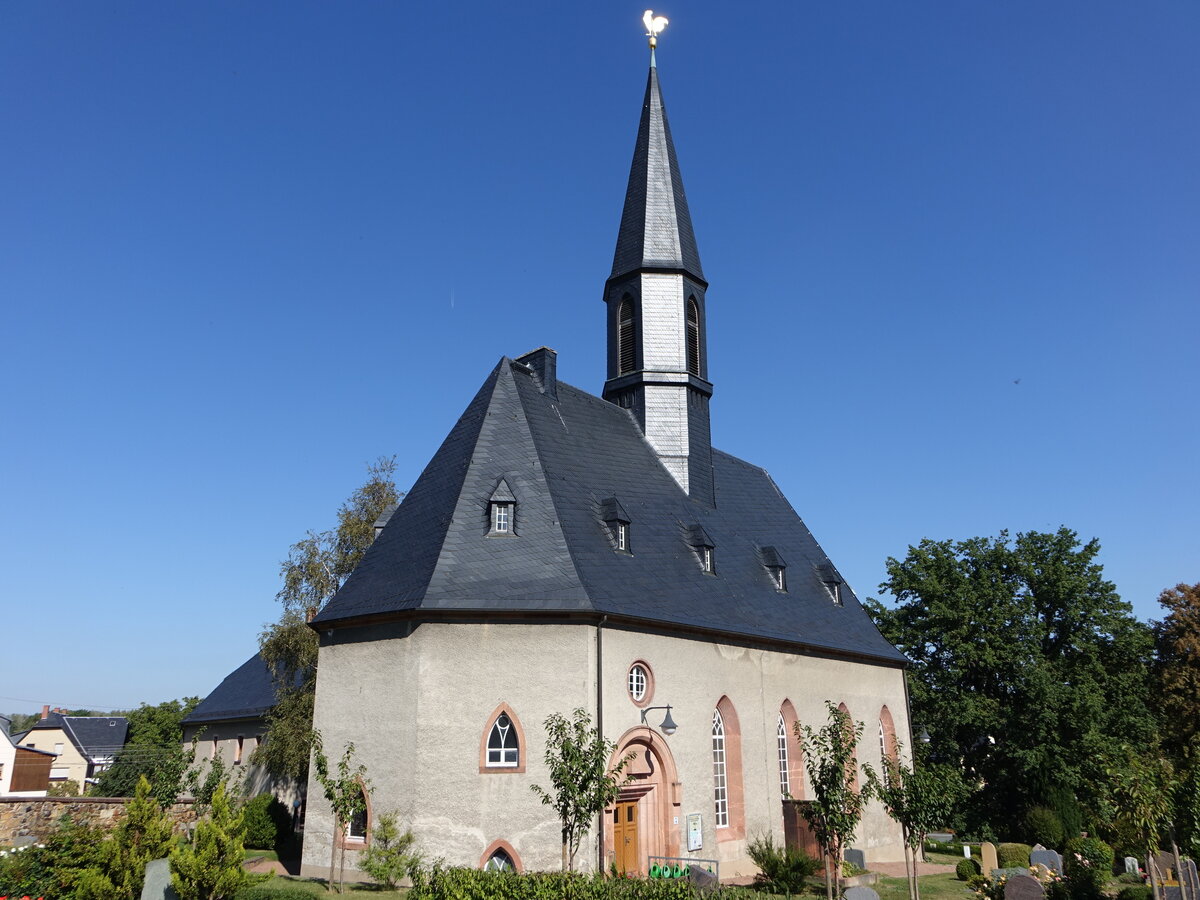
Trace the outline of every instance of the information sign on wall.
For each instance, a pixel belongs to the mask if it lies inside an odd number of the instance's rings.
[[[701,814],[697,813],[687,814],[687,847],[688,851],[695,851],[702,849],[702,821]]]

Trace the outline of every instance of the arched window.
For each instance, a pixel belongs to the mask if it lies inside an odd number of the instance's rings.
[[[511,719],[507,714],[502,712],[495,720],[489,733],[487,749],[487,766],[492,767],[516,767],[519,763],[519,745],[517,735]]]
[[[634,371],[635,365],[635,338],[633,305],[630,298],[626,295],[621,301],[618,308],[618,374],[622,375]]]
[[[499,872],[512,872],[521,873],[523,869],[520,858],[515,849],[506,840],[495,840],[487,847],[480,858],[480,868],[486,871]]]
[[[350,816],[348,820],[341,823],[337,835],[337,846],[344,848],[361,850],[370,840],[371,810],[370,795],[360,783],[361,797],[361,809]]]
[[[712,739],[714,786],[714,809],[718,841],[736,840],[745,837],[745,812],[740,730],[737,714],[730,699],[726,695],[718,702],[713,716]]]
[[[689,373],[698,376],[700,375],[700,330],[698,305],[694,297],[689,297],[687,308],[687,368]]]
[[[728,787],[725,732],[724,724],[719,708],[714,713],[712,723],[712,742],[715,808],[715,825],[719,828],[729,826],[728,796]]]
[[[893,718],[888,708],[885,704],[881,709],[879,720],[879,739],[881,765],[885,776],[889,773],[889,762],[893,764],[898,763],[898,749]]]
[[[512,859],[505,850],[498,848],[492,854],[482,868],[486,871],[498,872],[511,871],[515,869]]]
[[[857,754],[857,745],[853,748],[851,760],[848,764],[852,769],[853,790],[858,791],[860,787],[859,774],[859,768]],[[852,736],[855,730],[855,723],[845,702],[839,704],[838,708],[845,716],[846,726],[851,736]]]
[[[777,728],[777,746],[781,797],[787,799],[791,793],[789,775],[790,777],[788,754],[788,739],[787,728],[782,712],[778,715]]]
[[[492,711],[486,720],[480,736],[479,755],[479,773],[484,774],[523,773],[525,769],[525,738],[521,723],[516,713],[507,703],[502,703]]]
[[[803,752],[797,733],[797,715],[794,707],[790,700],[784,699],[781,705],[779,715],[784,731],[782,736],[777,733],[777,740],[780,744],[781,788],[783,783],[783,767],[786,761],[787,781],[787,789],[792,799],[804,799],[804,779]],[[786,745],[786,757],[783,755]],[[784,746],[783,741],[788,742]]]

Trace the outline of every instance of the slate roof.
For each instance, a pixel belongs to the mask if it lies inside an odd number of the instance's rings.
[[[688,205],[662,96],[656,67],[651,64],[610,279],[646,268],[683,269],[703,281],[703,274]]]
[[[93,760],[114,756],[125,744],[128,732],[128,721],[125,717],[113,716],[68,716],[52,711],[47,717],[36,722],[28,731],[61,729],[82,755]]]
[[[257,653],[226,677],[184,720],[184,724],[192,724],[230,720],[259,718],[275,705],[277,696],[269,668],[261,655]]]
[[[546,392],[527,365],[502,358],[343,587],[312,623],[326,627],[417,611],[431,612],[599,614],[666,628],[700,629],[715,636],[786,643],[798,649],[864,657],[899,666],[905,658],[881,636],[849,587],[842,587],[843,606],[834,605],[822,580],[837,571],[765,470],[714,449],[715,508],[691,500],[663,467],[628,411],[563,382]],[[488,501],[503,480],[517,501],[513,536],[488,536]],[[630,554],[617,553],[605,517],[611,498],[629,515]],[[715,574],[703,574],[691,541],[699,528],[714,544]],[[787,593],[777,591],[761,555],[766,546],[787,563]]]

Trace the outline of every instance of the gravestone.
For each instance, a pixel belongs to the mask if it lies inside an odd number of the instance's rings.
[[[964,844],[962,847],[964,858],[968,859],[972,859],[972,853],[971,846]]]
[[[1200,900],[1200,874],[1198,874],[1197,865],[1193,859],[1185,858],[1182,862],[1181,882],[1188,886],[1188,890],[1191,900]]]
[[[1178,885],[1164,885],[1162,888],[1164,900],[1183,900],[1182,888]]]
[[[1035,849],[1031,852],[1030,859],[1031,865],[1037,865],[1044,866],[1061,875],[1063,871],[1063,861],[1061,855],[1055,851],[1042,848],[1040,849]]]
[[[1126,874],[1139,875],[1139,868],[1138,859],[1128,856],[1124,858],[1125,872]]]
[[[696,889],[698,893],[705,894],[717,890],[719,885],[716,875],[698,865],[693,865],[689,867],[688,878],[692,886]]]
[[[169,865],[169,860],[165,858],[150,861],[146,866],[144,882],[140,900],[178,900],[178,896],[171,885]]]
[[[846,848],[843,853],[844,860],[862,870],[866,870],[866,860],[864,850],[853,848]]]
[[[1174,880],[1175,859],[1172,853],[1164,851],[1160,851],[1151,858],[1156,868],[1159,879],[1164,882]]]
[[[869,887],[861,886],[856,886],[847,889],[843,894],[844,900],[880,900],[879,895],[875,890]]]
[[[981,846],[981,864],[982,874],[987,877],[991,877],[993,870],[998,868],[998,860],[997,851],[995,845],[990,842],[984,841]]]
[[[1041,882],[1028,874],[1011,876],[1005,884],[1004,893],[1005,900],[1044,900],[1045,892]]]

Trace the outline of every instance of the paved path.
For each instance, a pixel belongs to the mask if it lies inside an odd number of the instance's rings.
[[[259,874],[271,872],[276,874],[299,875],[299,866],[298,862],[287,863],[270,860],[264,857],[257,857],[247,860],[244,866],[248,871]]]

